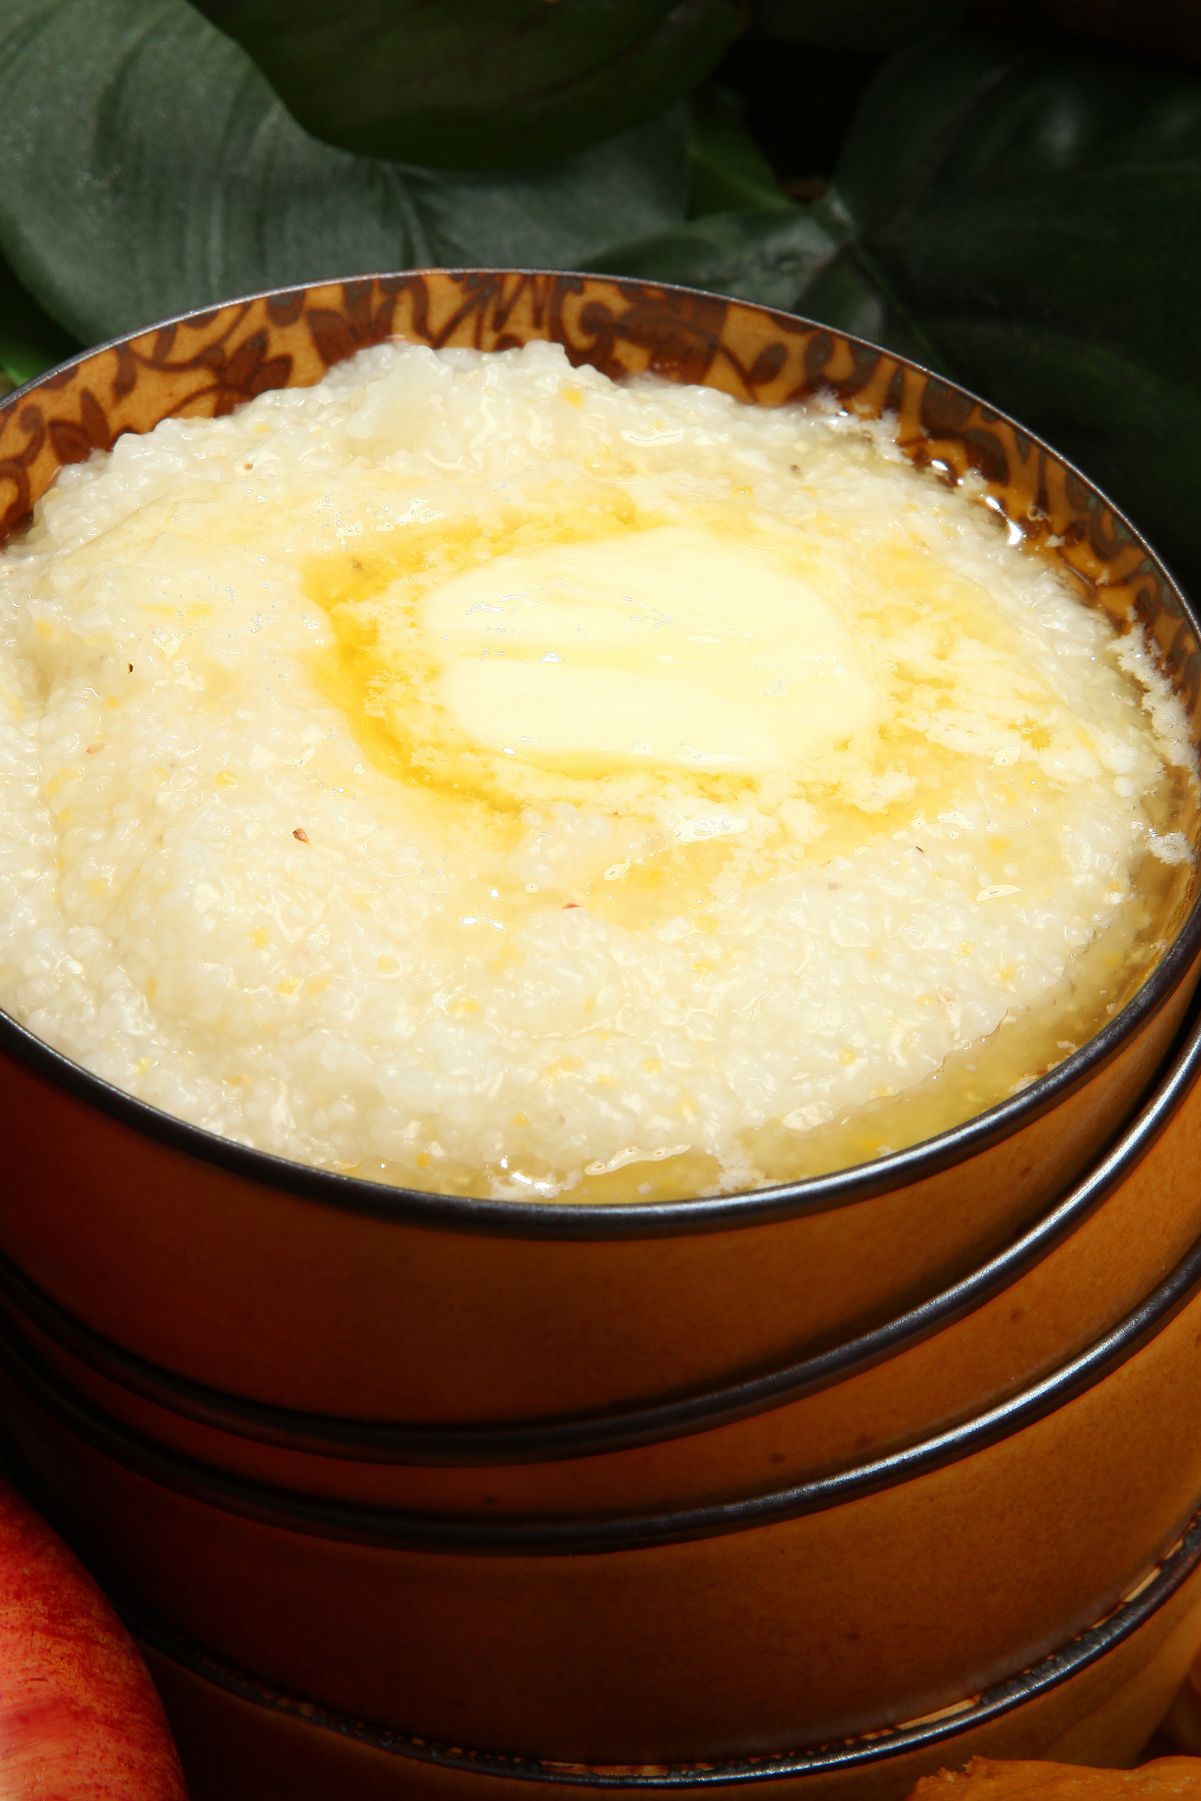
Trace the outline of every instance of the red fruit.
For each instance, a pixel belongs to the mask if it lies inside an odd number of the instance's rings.
[[[52,1531],[6,1483],[0,1482],[0,1801],[186,1801],[186,1790],[157,1692],[129,1636],[91,1578]]]

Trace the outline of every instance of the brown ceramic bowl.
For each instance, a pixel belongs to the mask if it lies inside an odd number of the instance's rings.
[[[919,1776],[981,1756],[1122,1765],[1137,1756],[1163,1715],[1201,1631],[1201,1533],[1194,1524],[1150,1579],[1099,1623],[1035,1665],[937,1714],[825,1746],[736,1762],[649,1767],[557,1765],[527,1757],[498,1757],[404,1736],[288,1695],[144,1619],[134,1624],[171,1716],[195,1801],[346,1801],[547,1801],[598,1801],[601,1794],[633,1801],[754,1801],[902,1801]]]
[[[516,1427],[660,1406],[784,1369],[881,1326],[963,1279],[1047,1214],[1139,1102],[1179,1025],[1196,972],[1201,925],[1195,870],[1182,875],[1167,954],[1122,1010],[1079,1051],[1015,1098],[925,1144],[853,1170],[742,1196],[596,1208],[453,1199],[372,1185],[253,1152],[173,1120],[107,1087],[9,1021],[0,1021],[6,1180],[0,1199],[0,1252],[48,1301],[119,1349],[202,1387],[305,1414],[382,1422],[401,1434],[436,1427]],[[497,349],[544,337],[613,375],[650,370],[675,380],[707,383],[767,407],[826,388],[866,416],[895,409],[905,452],[956,476],[975,469],[1000,509],[1071,573],[1088,601],[1143,632],[1196,726],[1201,718],[1201,644],[1196,623],[1169,575],[1122,516],[1046,445],[954,385],[863,342],[780,313],[703,294],[596,277],[506,272],[428,272],[292,288],[187,316],[85,355],[0,404],[0,531],[14,531],[61,466],[172,414],[221,412],[270,386],[312,383],[336,360],[388,336]]]

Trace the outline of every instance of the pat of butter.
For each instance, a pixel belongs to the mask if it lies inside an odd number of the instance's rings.
[[[581,774],[637,765],[753,775],[790,767],[861,730],[877,713],[874,685],[839,613],[783,555],[696,527],[661,526],[604,538],[508,553],[465,571],[424,598],[421,621],[439,662],[438,697],[464,735],[495,752]]]

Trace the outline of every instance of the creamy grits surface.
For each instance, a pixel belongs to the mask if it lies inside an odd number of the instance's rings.
[[[711,391],[644,380],[621,386],[535,343],[500,355],[383,345],[337,367],[318,387],[267,393],[224,420],[175,419],[62,473],[25,535],[0,555],[0,1006],[87,1069],[173,1115],[287,1158],[424,1189],[521,1199],[632,1200],[738,1190],[856,1163],[926,1137],[1007,1097],[1098,1029],[1162,951],[1166,897],[1189,853],[1177,826],[1180,795],[1195,776],[1183,715],[1134,635],[1121,637],[972,496],[908,465],[888,435],[820,404],[765,412]]]

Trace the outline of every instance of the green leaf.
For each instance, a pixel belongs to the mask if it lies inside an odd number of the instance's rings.
[[[739,21],[735,0],[411,0],[359,0],[340,5],[324,0],[194,0],[200,11],[248,50],[297,119],[316,136],[355,151],[450,169],[510,167],[582,148],[646,118],[688,92],[716,63]]]
[[[916,325],[932,357],[956,377],[1047,436],[1118,500],[1167,556],[1201,577],[1193,520],[1201,478],[1201,355],[1197,294],[1201,291],[1201,83],[1192,72],[1052,39],[963,37],[892,58],[868,95],[844,148],[832,195],[883,299],[886,333]],[[820,301],[811,287],[797,302]]]
[[[743,208],[788,211],[791,206],[772,169],[744,123],[734,98],[715,87],[703,90],[693,98],[688,143],[690,174],[688,209],[692,216]]]
[[[248,57],[182,0],[0,0],[0,248],[36,299],[85,342],[117,333],[177,311],[273,285],[367,271],[436,265],[576,266],[596,258],[610,241],[665,230],[683,218],[687,191],[686,110],[681,107],[572,157],[506,176],[436,175],[334,149],[311,138],[295,123]]]
[[[736,213],[699,221],[609,253],[606,266],[617,271],[696,283],[794,310],[887,344],[951,375],[1039,431],[1107,489],[1182,573],[1201,587],[1201,556],[1193,523],[1201,480],[1201,82],[1190,72],[1047,38],[961,36],[892,57],[868,92],[852,126],[830,189],[819,203],[784,214]]]
[[[895,311],[880,290],[842,216],[825,202],[803,207],[787,201],[786,210],[717,213],[694,219],[672,231],[611,249],[592,266],[607,273],[684,284],[806,315],[895,349],[928,364],[937,362],[916,325]]]
[[[673,231],[614,248],[594,264],[606,272],[686,284],[786,309],[792,308],[798,297],[840,254],[841,236],[832,234],[815,209],[803,209],[787,202],[787,210],[715,213],[693,220]]]
[[[0,255],[0,393],[18,386],[70,355],[79,346],[37,304],[22,286],[4,258]]]

